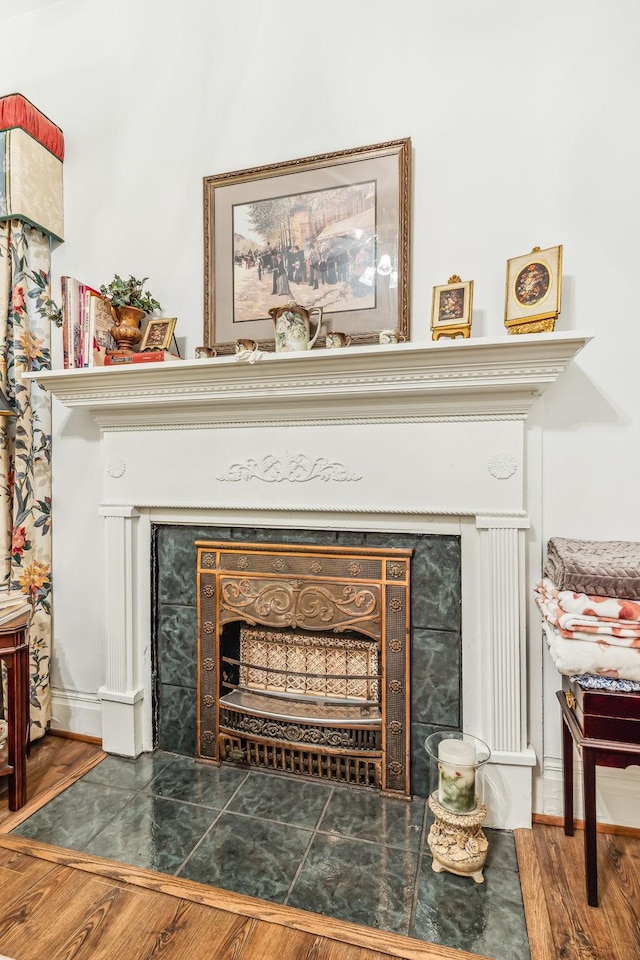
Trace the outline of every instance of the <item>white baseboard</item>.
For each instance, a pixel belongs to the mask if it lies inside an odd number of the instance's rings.
[[[102,739],[102,709],[101,704],[96,694],[56,688],[52,688],[51,695],[52,718],[51,723],[51,729],[99,739]]]
[[[640,828],[640,766],[636,765],[625,769],[618,769],[598,767],[596,775],[597,822],[627,827]],[[536,790],[536,796],[543,795],[543,809],[535,812],[553,816],[563,816],[563,790],[562,759],[549,757],[544,761],[544,773],[541,790]],[[580,761],[577,756],[574,760],[574,818],[583,819],[582,788],[582,769]]]

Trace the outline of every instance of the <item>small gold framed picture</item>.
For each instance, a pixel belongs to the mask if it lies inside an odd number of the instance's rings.
[[[536,247],[528,254],[507,260],[505,303],[505,324],[510,333],[549,332],[553,331],[556,319],[560,312],[561,298],[562,263],[562,244],[544,249]]]
[[[458,275],[451,276],[447,284],[437,286],[433,288],[432,310],[431,321],[432,339],[437,340],[441,336],[460,337],[469,338],[472,316],[473,292],[473,281],[462,281]]]
[[[161,318],[157,319],[149,319],[140,346],[140,352],[155,350],[169,350],[171,345],[177,318]]]

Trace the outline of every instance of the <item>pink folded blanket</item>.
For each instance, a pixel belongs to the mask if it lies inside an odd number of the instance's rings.
[[[564,613],[586,621],[611,622],[619,626],[637,625],[640,630],[640,602],[616,597],[603,597],[584,594],[567,590],[559,590],[552,580],[543,577],[536,585],[535,590],[546,600],[555,601]]]
[[[608,643],[619,646],[640,648],[640,604],[635,602],[606,598],[600,604],[600,598],[594,598],[587,595],[558,590],[548,578],[544,578],[535,586],[534,593],[536,602],[544,618],[557,629],[564,638],[597,641],[604,639]],[[595,615],[601,609],[604,615]],[[635,614],[635,619],[628,615]]]

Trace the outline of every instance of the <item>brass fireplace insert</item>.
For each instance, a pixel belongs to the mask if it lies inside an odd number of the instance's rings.
[[[377,788],[391,795],[410,796],[410,550],[197,541],[197,619],[198,623],[197,756],[217,762],[229,761],[292,774]]]

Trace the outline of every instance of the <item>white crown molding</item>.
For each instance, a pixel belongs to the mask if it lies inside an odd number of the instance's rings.
[[[557,379],[566,366],[591,339],[591,335],[572,332],[419,343],[344,348],[339,351],[315,350],[300,354],[265,354],[254,365],[238,364],[234,357],[80,370],[42,371],[22,375],[55,395],[66,407],[88,408],[103,429],[163,428],[257,423],[380,422],[453,417],[526,416],[536,398]]]
[[[336,516],[344,515],[419,517],[423,519],[450,517],[477,517],[476,527],[480,529],[491,528],[528,528],[530,523],[525,511],[515,510],[496,510],[487,516],[479,505],[462,505],[453,509],[434,506],[427,510],[394,504],[370,506],[342,505],[336,503],[292,504],[279,504],[271,507],[262,501],[258,503],[243,502],[242,513],[246,520],[253,512],[281,516],[290,513],[295,515],[302,514],[316,515],[320,513],[332,514]],[[115,516],[136,517],[139,510],[158,510],[203,512],[237,511],[237,503],[230,501],[149,500],[137,497],[135,508],[125,501],[113,500],[103,500],[98,510],[101,516]],[[234,526],[242,526],[242,521],[234,521]]]

